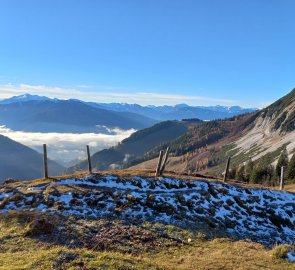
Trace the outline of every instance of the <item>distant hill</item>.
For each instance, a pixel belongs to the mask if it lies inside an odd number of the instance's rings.
[[[43,156],[35,151],[0,134],[0,182],[8,178],[24,180],[39,178],[43,177]],[[60,175],[65,169],[54,161],[49,161],[49,170],[51,175]]]
[[[122,141],[121,143],[114,147],[100,151],[96,153],[92,156],[92,160],[94,168],[98,170],[104,170],[112,168],[120,168],[136,159],[156,146],[165,143],[174,139],[180,136],[186,132],[190,127],[195,125],[201,122],[201,120],[196,119],[189,121],[170,121],[162,122],[151,127],[143,130],[138,131],[134,133],[128,138]],[[82,162],[69,169],[69,172],[84,170],[88,167],[86,162]]]
[[[118,128],[126,130],[131,128],[140,129],[148,127],[156,123],[158,121],[134,113],[124,112],[118,112],[92,107],[80,101],[74,100],[66,100],[46,99],[33,97],[31,101],[27,96],[23,99],[19,97],[4,101],[0,105],[0,125],[4,125],[14,130],[30,131],[35,132],[71,132],[78,133],[89,132],[112,133],[109,129]]]

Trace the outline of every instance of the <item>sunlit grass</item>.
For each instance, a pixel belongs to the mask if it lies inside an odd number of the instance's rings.
[[[117,269],[202,269],[290,269],[294,269],[295,264],[285,261],[280,251],[286,252],[287,246],[276,246],[273,250],[265,248],[262,244],[244,241],[238,241],[222,238],[211,240],[206,239],[203,235],[180,229],[173,226],[163,225],[167,233],[173,237],[185,240],[190,239],[189,243],[164,249],[153,252],[144,252],[137,254],[129,254],[111,251],[95,251],[81,247],[71,248],[65,245],[49,243],[41,240],[43,239],[25,237],[24,234],[27,229],[26,215],[15,212],[8,216],[3,216],[0,222],[0,269],[6,270],[13,269],[84,269]],[[146,222],[145,227],[151,227],[155,230],[158,228]],[[32,212],[30,219],[35,215]]]

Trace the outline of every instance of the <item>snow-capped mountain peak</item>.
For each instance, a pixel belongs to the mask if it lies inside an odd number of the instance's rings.
[[[10,98],[0,101],[0,104],[9,104],[21,102],[36,101],[41,101],[52,100],[49,98],[44,96],[34,95],[32,95],[27,93],[22,95],[16,96],[14,96]]]

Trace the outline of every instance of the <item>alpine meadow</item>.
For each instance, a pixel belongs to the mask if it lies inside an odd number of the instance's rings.
[[[126,1],[113,0],[105,1],[82,0],[72,1],[2,0],[0,4],[0,146],[0,270],[88,270],[111,269],[118,270],[145,269],[214,270],[295,269],[295,109],[294,50],[295,34],[294,1],[257,0],[253,1],[176,0]]]

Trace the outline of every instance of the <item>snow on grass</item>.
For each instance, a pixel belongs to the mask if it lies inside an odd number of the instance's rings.
[[[27,190],[32,191],[38,190],[42,190],[46,188],[49,184],[45,184],[45,185],[36,186],[27,188]]]
[[[121,178],[111,175],[99,176],[91,175],[83,178],[58,180],[53,183],[57,186],[67,186],[67,193],[45,195],[41,192],[49,185],[25,188],[27,190],[36,190],[39,195],[24,196],[13,202],[13,192],[0,194],[0,198],[11,199],[6,205],[0,206],[0,212],[16,209],[35,209],[45,211],[58,211],[62,213],[86,217],[97,218],[110,215],[125,219],[135,219],[159,221],[170,223],[181,223],[185,225],[193,225],[197,222],[208,222],[209,226],[224,229],[243,238],[250,238],[263,243],[269,244],[277,242],[291,243],[295,238],[295,194],[281,191],[273,191],[266,189],[249,189],[215,182],[197,181],[167,178],[158,179],[137,177]],[[75,186],[81,186],[88,191],[78,193]],[[35,201],[34,208],[31,204]]]
[[[4,193],[0,194],[0,200],[6,198],[7,198],[13,193],[11,192],[9,193]]]
[[[72,178],[74,179],[69,179],[61,180],[54,182],[57,185],[83,185],[93,187],[101,187],[121,189],[136,190],[144,192],[149,191],[159,191],[163,192],[168,191],[168,192],[181,191],[190,191],[193,184],[189,181],[184,182],[184,181],[178,179],[162,178],[159,179],[156,186],[153,186],[154,180],[153,178],[148,178],[134,177],[130,179],[121,179],[116,176],[108,175],[102,177],[98,180],[93,179],[88,176],[84,178],[78,179]],[[205,184],[201,182],[198,188],[200,188]],[[185,185],[185,183],[190,185]]]

